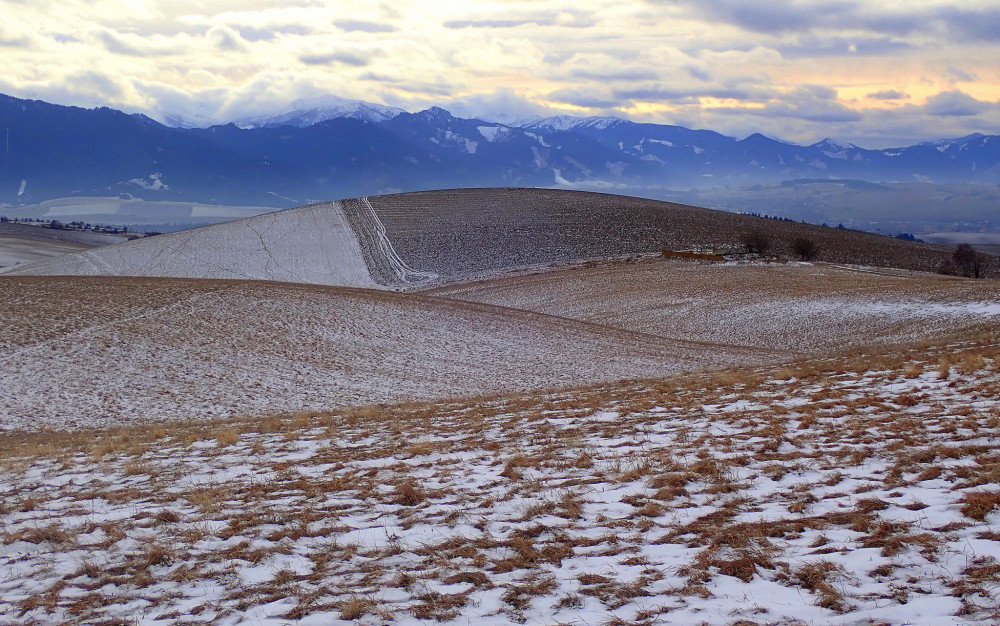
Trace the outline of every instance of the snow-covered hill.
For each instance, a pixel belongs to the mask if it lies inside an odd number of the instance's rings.
[[[73,254],[10,269],[10,273],[19,275],[140,276],[271,280],[317,284],[363,287],[379,286],[371,277],[360,246],[338,203],[329,203],[256,216],[235,221],[141,239]]]

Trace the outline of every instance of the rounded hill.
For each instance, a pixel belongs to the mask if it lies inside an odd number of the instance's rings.
[[[414,289],[500,275],[515,270],[650,253],[696,251],[717,255],[740,255],[750,251],[765,258],[794,259],[804,256],[821,261],[934,272],[950,259],[952,249],[873,234],[624,196],[563,190],[494,188],[432,191],[357,198],[302,207],[59,257],[11,269],[12,274],[51,275],[100,275],[251,279],[390,289]],[[989,258],[983,260],[982,275],[1000,276],[1000,260]],[[808,242],[809,254],[801,254],[801,242]]]

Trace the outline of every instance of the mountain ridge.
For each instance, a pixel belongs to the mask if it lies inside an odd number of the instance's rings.
[[[346,99],[327,108],[297,109],[284,115],[200,128],[172,128],[141,114],[126,114],[107,107],[83,109],[0,95],[0,124],[6,132],[4,150],[0,155],[0,204],[21,206],[59,197],[125,195],[145,199],[288,207],[331,199],[437,188],[535,186],[656,194],[657,190],[779,182],[801,178],[852,179],[881,182],[1000,183],[1000,137],[977,133],[960,138],[873,150],[826,139],[805,147],[755,133],[741,140],[710,130],[634,122],[612,117],[528,119],[509,124],[455,116],[439,106],[414,113]]]

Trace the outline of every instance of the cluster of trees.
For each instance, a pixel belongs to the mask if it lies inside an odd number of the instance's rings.
[[[44,227],[56,230],[81,230],[115,234],[127,234],[130,232],[127,226],[118,227],[112,226],[93,225],[82,221],[76,221],[65,223],[58,219],[48,220],[37,218],[18,218],[12,219],[6,216],[0,216],[0,223],[14,223],[39,224]]]
[[[766,234],[759,231],[751,231],[744,234],[742,238],[742,243],[748,253],[761,255],[766,253],[771,247],[771,243],[770,239]],[[815,241],[807,237],[798,237],[792,243],[792,250],[801,260],[806,261],[810,260],[815,257],[818,252],[818,246]]]
[[[93,226],[89,223],[85,223],[82,221],[77,221],[64,223],[59,220],[51,220],[47,225],[49,228],[59,230],[83,230],[117,234],[126,234],[130,231],[126,225],[120,228],[112,226]]]
[[[945,261],[939,269],[939,273],[957,275],[974,278],[980,278],[984,259],[970,244],[962,243],[957,246],[952,255],[951,259]]]
[[[787,217],[775,216],[753,212],[740,212],[741,214],[746,215],[757,217],[762,217],[768,219],[772,219],[781,221],[794,222],[798,221]],[[804,220],[801,220],[800,223],[808,223]]]

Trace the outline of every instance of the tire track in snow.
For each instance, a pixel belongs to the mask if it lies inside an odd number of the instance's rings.
[[[411,268],[400,258],[385,231],[385,226],[366,195],[365,197],[359,199],[364,210],[361,213],[362,220],[368,222],[365,226],[374,236],[374,243],[381,259],[389,265],[389,269],[394,273],[398,281],[406,285],[418,285],[438,279],[438,275],[433,272],[424,272]]]

